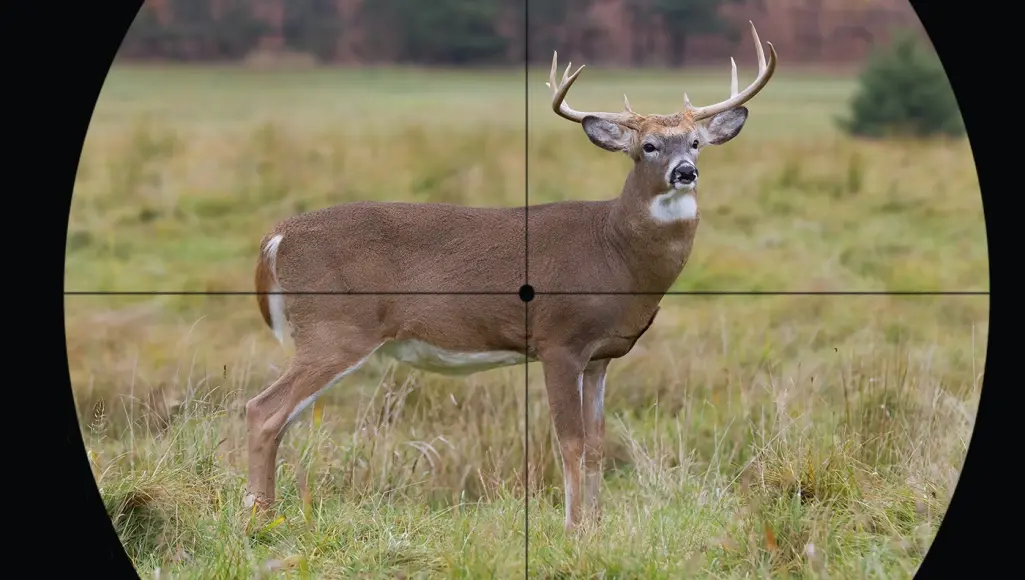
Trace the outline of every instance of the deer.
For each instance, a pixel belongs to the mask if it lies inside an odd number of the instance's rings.
[[[560,118],[580,124],[589,141],[605,151],[625,154],[633,163],[617,197],[600,201],[564,201],[520,207],[468,207],[455,204],[357,201],[286,217],[261,239],[255,274],[256,296],[263,320],[283,345],[288,335],[295,347],[283,375],[245,404],[248,462],[246,506],[268,511],[275,502],[275,461],[286,427],[319,396],[377,354],[419,370],[459,377],[506,366],[539,362],[562,464],[566,533],[579,528],[586,515],[599,522],[605,419],[606,372],[610,361],[626,356],[654,321],[665,293],[683,272],[699,225],[697,159],[704,146],[725,144],[739,135],[750,113],[744,105],[764,88],[775,71],[778,55],[770,42],[768,61],[754,25],[750,23],[758,60],[757,78],[741,92],[733,58],[729,98],[700,108],[684,92],[682,110],[669,115],[634,113],[625,94],[623,112],[583,112],[571,108],[565,97],[584,67],[570,74],[571,62],[556,82],[558,53],[554,52],[549,82],[552,109]]]

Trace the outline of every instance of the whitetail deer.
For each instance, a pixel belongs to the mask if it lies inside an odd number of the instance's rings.
[[[604,429],[605,374],[609,361],[626,355],[654,320],[662,297],[681,272],[689,256],[698,223],[696,161],[702,146],[723,144],[739,134],[749,114],[743,105],[764,87],[776,69],[776,53],[771,43],[768,63],[752,23],[759,65],[757,79],[740,93],[733,59],[730,98],[706,107],[693,107],[685,93],[683,111],[670,115],[634,114],[625,98],[624,113],[576,112],[564,99],[583,67],[556,82],[557,53],[553,58],[550,82],[553,110],[563,118],[580,123],[589,140],[605,150],[625,153],[635,162],[617,198],[598,202],[560,202],[521,208],[474,208],[443,204],[357,202],[344,204],[287,218],[262,240],[255,281],[261,315],[282,342],[289,326],[296,351],[284,375],[247,404],[249,465],[247,502],[265,508],[273,503],[276,453],[286,425],[317,396],[378,351],[416,368],[447,374],[465,374],[532,361],[541,361],[552,419],[561,451],[565,492],[565,528],[570,531],[581,519],[584,503],[597,515]],[[530,252],[529,281],[539,297],[533,301],[516,295],[527,274],[524,252]],[[590,291],[605,294],[575,295],[559,294]],[[529,241],[524,245],[524,227],[528,227]]]

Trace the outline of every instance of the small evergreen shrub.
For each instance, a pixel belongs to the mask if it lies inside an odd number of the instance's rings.
[[[927,137],[937,135],[961,137],[965,132],[958,105],[938,56],[913,35],[904,32],[897,35],[891,43],[871,56],[859,77],[859,88],[851,103],[849,118],[839,120],[840,128],[852,136],[878,138],[894,136]]]

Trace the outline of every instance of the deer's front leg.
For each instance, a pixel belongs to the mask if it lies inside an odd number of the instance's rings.
[[[584,463],[585,469],[583,502],[592,517],[597,521],[601,514],[599,499],[600,489],[603,478],[603,443],[605,431],[605,423],[604,402],[606,373],[609,360],[591,361],[586,367],[583,373],[582,408],[584,435]]]
[[[581,511],[581,462],[584,446],[584,429],[581,410],[581,395],[583,379],[583,367],[586,361],[582,361],[568,353],[562,352],[547,355],[542,361],[550,410],[561,452],[564,482],[565,506],[565,517],[564,526],[567,532],[572,530],[580,521]]]

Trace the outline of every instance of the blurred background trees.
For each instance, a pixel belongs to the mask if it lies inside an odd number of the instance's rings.
[[[787,62],[854,62],[863,60],[873,46],[886,38],[893,26],[920,27],[907,0],[709,0],[349,0],[146,0],[122,47],[122,58],[133,59],[231,61],[253,52],[300,52],[331,63],[399,62],[412,64],[483,65],[523,63],[525,48],[532,62],[547,62],[554,48],[571,58],[595,64],[682,66],[737,56],[739,62],[751,58],[746,20],[754,20],[764,40],[771,40]]]
[[[754,20],[763,41],[771,40],[787,66],[865,66],[847,117],[838,121],[842,130],[858,136],[963,134],[958,108],[941,65],[907,0],[866,0],[854,3],[836,0],[430,0],[146,0],[122,46],[122,59],[187,61],[316,62],[347,65],[383,63],[440,66],[469,66],[522,65],[525,53],[532,63],[546,65],[556,48],[564,61],[631,67],[657,66],[678,67],[707,64],[723,66],[732,55],[742,67],[754,64],[747,21]],[[282,58],[299,55],[303,60]]]

